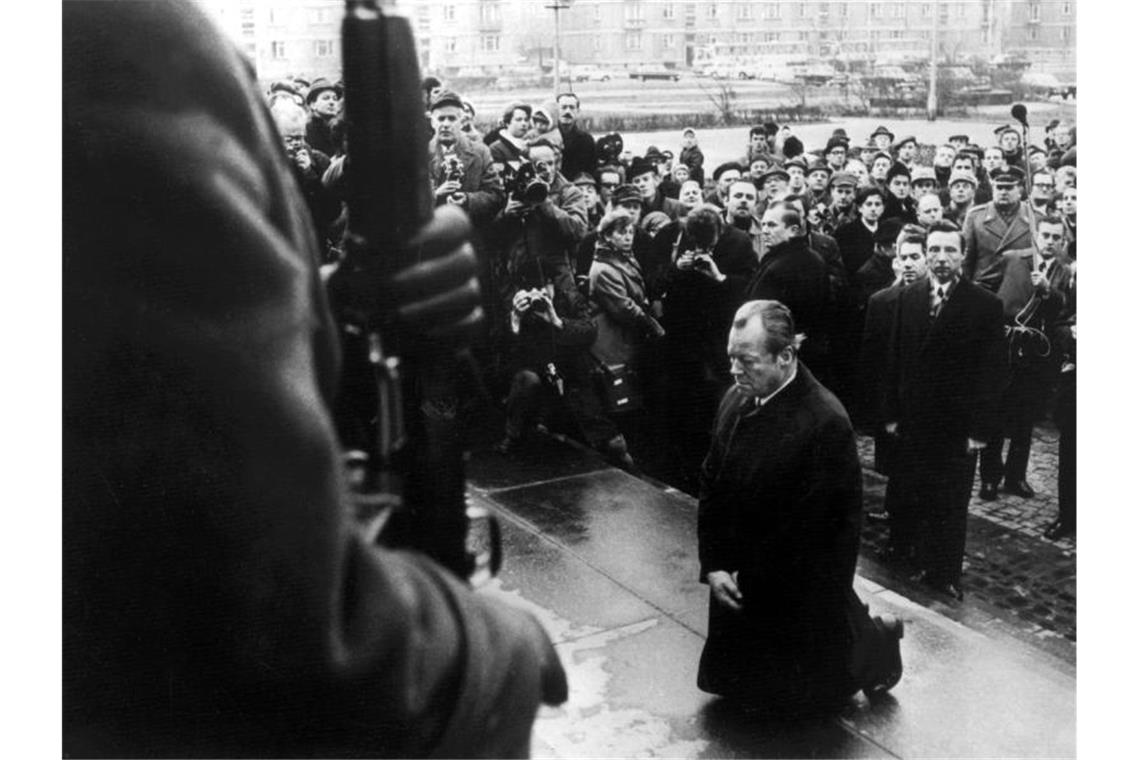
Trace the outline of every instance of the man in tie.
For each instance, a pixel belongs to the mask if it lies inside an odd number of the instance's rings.
[[[978,453],[993,436],[1002,379],[1004,343],[1000,300],[963,276],[964,243],[958,226],[946,220],[933,223],[926,236],[927,276],[902,289],[895,312],[880,390],[882,419],[886,433],[899,438],[898,459],[888,487],[896,490],[891,507],[889,552],[903,561],[913,561],[919,578],[940,592],[961,600],[961,566],[966,540],[967,513]]]
[[[990,440],[980,459],[980,498],[991,501],[997,498],[998,484],[1004,479],[1004,491],[1023,497],[1032,497],[1034,493],[1026,478],[1033,425],[1044,411],[1052,382],[1060,371],[1060,351],[1055,350],[1051,340],[1058,326],[1069,312],[1070,268],[1057,256],[1065,247],[1065,225],[1059,216],[1046,216],[1037,223],[1036,248],[1007,251],[1000,259],[1001,282],[997,294],[1002,303],[1009,349],[1006,364],[1008,379],[1001,406],[1003,427]],[[1002,456],[1005,437],[1009,439],[1009,449],[1003,466]]]

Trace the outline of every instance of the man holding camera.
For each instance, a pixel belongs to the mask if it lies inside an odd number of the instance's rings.
[[[466,211],[477,228],[492,218],[502,205],[503,199],[502,183],[494,166],[490,149],[483,143],[470,141],[460,130],[463,114],[462,101],[458,94],[450,90],[443,90],[432,100],[429,114],[435,134],[429,144],[429,171],[437,207],[447,204],[458,206]]]

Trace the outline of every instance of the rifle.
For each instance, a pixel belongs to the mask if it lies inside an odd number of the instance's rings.
[[[420,74],[410,25],[406,19],[382,14],[375,0],[347,0],[342,35],[347,133],[348,228],[345,239],[345,258],[338,273],[345,313],[367,337],[366,346],[375,388],[375,427],[369,453],[350,456],[359,473],[358,516],[367,521],[380,542],[420,550],[462,578],[469,578],[478,563],[467,547],[470,516],[485,517],[467,508],[455,392],[455,357],[451,348],[406,333],[399,324],[389,283],[394,273],[420,260],[411,241],[434,214],[428,174],[428,132],[420,90]],[[491,523],[490,556],[491,573],[497,570],[497,526]]]

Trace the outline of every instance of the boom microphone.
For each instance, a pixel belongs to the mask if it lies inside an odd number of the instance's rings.
[[[1019,103],[1012,105],[1011,112],[1011,116],[1017,121],[1024,126],[1027,126],[1027,110],[1024,104]]]

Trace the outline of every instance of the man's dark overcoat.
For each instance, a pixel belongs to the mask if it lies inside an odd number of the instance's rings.
[[[817,382],[807,367],[801,364],[793,381],[762,407],[735,386],[724,395],[716,419],[712,445],[702,468],[698,526],[701,580],[714,570],[737,572],[744,605],[742,614],[728,610],[711,598],[708,637],[700,662],[698,686],[713,693],[748,697],[767,704],[787,705],[823,701],[853,692],[848,669],[853,636],[851,608],[862,504],[862,475],[851,424],[837,397]]]

